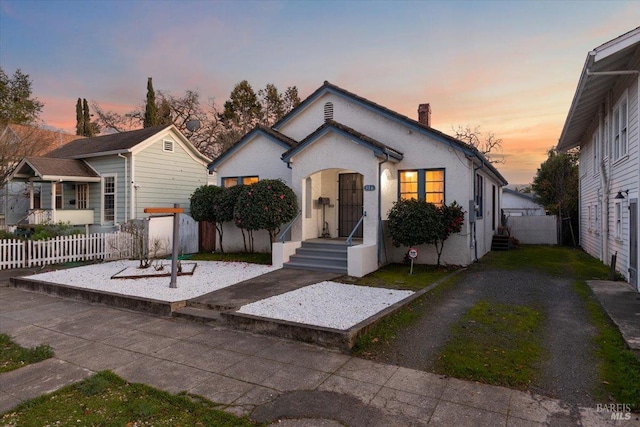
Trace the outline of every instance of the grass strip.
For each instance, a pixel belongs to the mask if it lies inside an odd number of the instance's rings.
[[[486,301],[480,301],[472,307],[452,329],[452,334],[444,348],[439,354],[436,366],[437,372],[451,376],[490,384],[520,388],[525,388],[538,377],[538,364],[543,352],[539,342],[539,333],[542,322],[541,312],[522,306],[491,303]]]
[[[25,402],[4,414],[0,420],[3,426],[141,426],[214,426],[218,427],[237,426],[256,426],[249,420],[221,411],[216,404],[196,396],[184,394],[175,395],[141,384],[131,384],[109,371],[103,371],[78,383],[63,388],[55,392]]]
[[[380,268],[376,271],[361,278],[349,278],[348,283],[358,285],[374,287],[382,287],[390,289],[410,290],[417,291],[422,289],[428,286],[458,269],[457,267],[438,267],[431,265],[419,264],[415,264],[413,268],[413,274],[410,274],[410,266],[405,264],[390,264]]]
[[[53,350],[47,345],[40,345],[30,349],[21,347],[17,344],[6,334],[0,334],[0,373],[8,372],[30,364],[39,362],[49,358],[53,357]]]
[[[604,401],[609,401],[611,396],[617,403],[629,404],[633,412],[640,412],[640,362],[632,350],[630,350],[618,328],[612,321],[595,297],[587,284],[582,281],[575,281],[574,290],[584,299],[592,324],[598,329],[594,339],[596,346],[596,355],[599,361],[599,370],[601,389],[596,391],[598,397]]]
[[[198,253],[189,256],[189,260],[202,261],[214,261],[237,262],[244,262],[257,264],[270,265],[272,262],[271,253]]]

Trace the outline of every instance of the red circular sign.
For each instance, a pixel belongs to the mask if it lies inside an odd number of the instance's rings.
[[[414,259],[417,258],[418,254],[418,250],[415,248],[410,248],[408,253],[409,257]]]

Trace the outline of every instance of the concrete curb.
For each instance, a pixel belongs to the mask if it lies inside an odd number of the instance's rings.
[[[170,302],[163,301],[139,297],[94,290],[36,280],[25,277],[15,277],[10,279],[11,286],[15,287],[62,297],[69,299],[101,304],[107,305],[112,307],[123,308],[157,315],[164,316],[171,316],[172,311],[186,306],[186,301]]]

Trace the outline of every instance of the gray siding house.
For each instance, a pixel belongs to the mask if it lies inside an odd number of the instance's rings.
[[[207,184],[209,177],[207,166],[210,160],[197,151],[193,145],[172,124],[133,131],[75,140],[41,157],[24,157],[9,178],[14,181],[23,181],[30,184],[28,223],[33,224],[48,222],[68,222],[75,226],[83,226],[90,232],[110,231],[122,222],[147,217],[143,210],[148,207],[172,207],[174,203],[180,203],[189,214],[189,197],[197,187]],[[38,196],[33,190],[35,182],[41,182],[41,191]]]

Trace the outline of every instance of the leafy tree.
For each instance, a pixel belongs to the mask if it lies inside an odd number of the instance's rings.
[[[76,105],[76,122],[77,120],[76,129],[76,135],[83,136],[84,134],[84,121],[83,106],[81,98],[78,98]]]
[[[234,220],[234,210],[239,194],[243,191],[246,186],[244,185],[238,185],[226,188],[222,187],[223,191],[217,192],[213,199],[213,208],[215,212],[216,220],[216,228],[219,241],[219,245],[221,252],[224,252],[223,245],[223,224]],[[241,228],[243,236],[245,251],[247,250],[246,238],[243,227]]]
[[[548,157],[541,165],[538,169],[532,185],[532,189],[535,194],[535,198],[538,203],[542,204],[549,213],[556,215],[561,219],[567,218],[571,218],[571,224],[577,228],[578,211],[579,176],[578,169],[578,156],[576,152],[561,153],[554,149],[548,150]],[[568,237],[563,235],[563,242]]]
[[[92,137],[100,133],[100,127],[97,122],[92,122],[88,103],[86,99],[82,99],[78,98],[76,105],[76,135],[84,136],[88,137]]]
[[[391,236],[393,245],[397,247],[402,246],[410,247],[430,243],[436,240],[437,221],[436,212],[436,206],[423,200],[410,199],[396,201],[388,214],[388,229]]]
[[[38,120],[44,104],[36,98],[32,96],[32,83],[28,74],[24,74],[20,69],[16,70],[10,79],[0,66],[0,125],[5,125],[10,123],[19,124],[33,124]]]
[[[262,106],[255,92],[246,79],[236,84],[230,95],[230,98],[224,104],[224,109],[222,115],[223,122],[227,128],[239,128],[243,134],[252,128],[261,121],[262,115]]]
[[[222,230],[221,223],[218,216],[219,210],[216,209],[216,199],[220,194],[225,192],[225,188],[212,185],[204,185],[197,188],[190,197],[190,211],[193,218],[198,221],[205,221],[214,223],[219,234],[221,252],[224,252],[222,245]],[[220,222],[220,228],[218,228],[218,223]]]
[[[273,243],[281,225],[290,221],[296,216],[298,209],[296,194],[281,180],[262,180],[249,186],[247,190],[240,193],[235,207],[234,215],[236,222],[249,231],[260,230],[267,230],[269,234],[271,243]]]
[[[455,201],[450,205],[443,205],[436,208],[438,219],[438,226],[436,234],[436,238],[433,243],[435,246],[437,254],[437,266],[440,267],[440,261],[444,243],[451,234],[458,233],[461,231],[464,220],[464,212],[461,206]]]
[[[159,124],[158,111],[158,106],[156,102],[155,92],[152,83],[152,78],[149,76],[147,84],[147,93],[145,111],[143,122],[143,127],[146,128],[155,126]]]
[[[489,162],[494,164],[499,163],[504,164],[505,160],[501,153],[502,153],[502,148],[503,140],[490,131],[484,133],[480,131],[480,126],[478,126],[473,129],[469,126],[463,127],[460,124],[458,127],[453,129],[455,138],[475,148],[486,157]]]
[[[459,205],[454,201],[451,205],[438,207],[423,200],[410,199],[395,202],[388,216],[388,229],[395,247],[403,246],[410,247],[425,244],[434,244],[437,252],[437,266],[439,266],[444,243],[451,234],[460,232],[463,223],[464,213]]]

